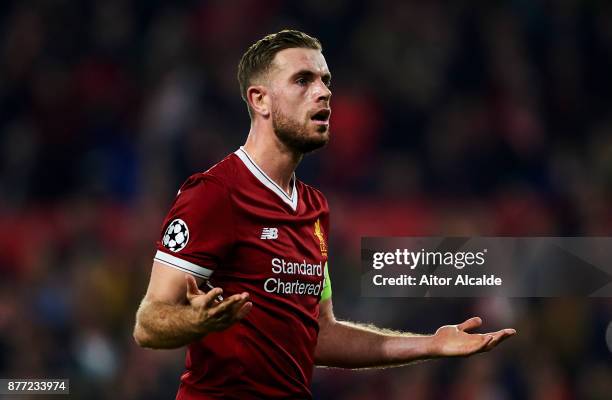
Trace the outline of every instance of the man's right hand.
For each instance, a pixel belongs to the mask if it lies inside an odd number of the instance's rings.
[[[204,335],[209,333],[226,329],[236,322],[245,317],[252,308],[252,302],[248,301],[250,295],[246,292],[230,296],[230,297],[218,302],[217,297],[221,295],[223,291],[221,288],[214,288],[206,293],[200,290],[195,279],[192,275],[185,275],[187,287],[186,297],[196,316],[194,321],[197,332]]]

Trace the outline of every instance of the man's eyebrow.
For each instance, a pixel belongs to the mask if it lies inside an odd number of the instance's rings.
[[[311,77],[315,75],[313,71],[305,69],[295,72],[292,76],[292,78],[295,77]]]
[[[299,71],[298,71],[292,75],[292,78],[299,77],[299,76],[304,77],[312,77],[316,75],[312,70],[304,69]],[[331,73],[328,72],[322,75],[322,80],[325,81],[331,81]]]

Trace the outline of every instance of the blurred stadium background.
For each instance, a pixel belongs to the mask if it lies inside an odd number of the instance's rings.
[[[243,143],[250,123],[234,77],[239,56],[258,37],[288,27],[300,29],[320,38],[333,76],[332,142],[328,148],[304,160],[297,176],[327,193],[332,210],[330,265],[337,317],[424,333],[446,323],[457,323],[472,315],[482,315],[487,329],[515,326],[520,334],[492,353],[465,360],[440,360],[400,369],[372,371],[316,370],[313,390],[317,399],[612,399],[612,301],[608,299],[371,299],[359,297],[359,238],[368,235],[611,235],[612,219],[612,1],[544,0],[428,2],[321,0],[294,3],[276,0],[200,1],[114,1],[21,0],[0,3],[0,365],[0,377],[69,377],[74,399],[173,399],[183,365],[183,351],[140,350],[130,337],[135,311],[145,290],[161,221],[183,179],[208,167]]]

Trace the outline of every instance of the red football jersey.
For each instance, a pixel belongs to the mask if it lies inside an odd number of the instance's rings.
[[[293,178],[290,197],[260,169],[241,147],[207,171],[192,176],[182,186],[165,221],[155,260],[199,277],[209,279],[213,286],[223,288],[225,297],[247,291],[254,306],[245,318],[224,331],[212,333],[189,345],[186,357],[186,370],[182,375],[177,399],[231,399],[312,398],[310,389],[318,331],[319,302],[323,293],[328,296],[330,288],[323,289],[330,283],[326,272],[329,217],[327,201],[319,191]]]

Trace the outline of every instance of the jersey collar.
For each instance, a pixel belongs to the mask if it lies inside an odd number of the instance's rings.
[[[295,173],[293,173],[292,180],[292,184],[291,197],[259,167],[252,159],[244,149],[242,145],[235,153],[241,160],[250,172],[265,186],[276,194],[287,204],[291,207],[294,212],[297,208],[298,198],[296,187],[296,178]]]

